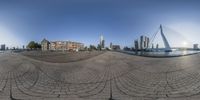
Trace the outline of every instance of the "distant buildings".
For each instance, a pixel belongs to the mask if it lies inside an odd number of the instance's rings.
[[[159,44],[157,44],[156,46],[156,50],[157,52],[159,48]]]
[[[108,49],[113,50],[120,50],[120,45],[114,45],[111,41],[110,46],[110,48]]]
[[[148,48],[149,46],[149,38],[145,36],[140,36],[140,49],[143,50]]]
[[[88,50],[97,50],[97,47],[94,45],[90,45]]]
[[[194,44],[193,47],[194,50],[199,50],[198,45],[199,44]]]
[[[111,41],[110,45],[110,49],[112,49],[112,45],[113,46]]]
[[[43,39],[41,43],[41,47],[43,51],[50,50],[57,50],[55,51],[59,50],[57,51],[61,50],[66,51],[71,51],[69,50],[74,51],[83,50],[84,48],[84,44],[83,43],[68,41],[55,41],[49,42],[48,40],[44,39]]]
[[[112,45],[112,50],[120,50],[120,45]]]
[[[1,50],[6,50],[6,48],[5,44],[2,44],[1,46]]]
[[[105,47],[105,41],[103,35],[101,35],[100,38],[100,43],[99,44],[101,49],[104,49]]]
[[[49,40],[43,39],[41,43],[41,48],[44,52],[45,51],[50,49],[50,42],[48,41]]]
[[[136,50],[144,50],[150,47],[149,46],[150,41],[149,37],[143,36],[143,35],[139,37],[141,38],[134,41],[135,49]]]
[[[23,51],[25,48],[24,44],[22,47]]]
[[[138,40],[136,40],[134,41],[135,49],[136,51],[140,49],[139,47],[139,43]]]

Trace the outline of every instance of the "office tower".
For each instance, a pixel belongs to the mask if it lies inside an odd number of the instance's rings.
[[[149,43],[150,41],[149,37],[146,37],[146,48],[149,48]]]
[[[135,49],[135,50],[139,50],[139,45],[138,40],[136,40],[134,41]]]
[[[147,44],[147,38],[148,37],[144,36],[144,50],[146,48]]]
[[[112,49],[112,41],[110,44],[110,49]]]
[[[6,48],[5,44],[2,44],[1,46],[1,50],[5,50]]]
[[[198,50],[199,48],[198,49],[198,44],[194,44],[193,47],[194,50]]]
[[[159,46],[159,44],[156,45],[156,50],[158,50]]]
[[[140,40],[138,44],[138,49],[143,50],[149,48],[149,45],[150,41],[149,37],[145,36],[141,35],[143,36],[140,36]],[[135,42],[136,42],[136,41],[135,40]]]
[[[143,36],[144,39],[143,44],[143,49],[145,49],[149,48],[149,37]]]
[[[144,48],[144,36],[140,36],[140,49],[143,50]]]
[[[120,45],[114,45],[112,46],[113,50],[120,50]]]
[[[152,44],[152,49],[154,49],[154,44]]]
[[[100,46],[101,48],[105,48],[105,41],[103,35],[101,35],[100,38]]]

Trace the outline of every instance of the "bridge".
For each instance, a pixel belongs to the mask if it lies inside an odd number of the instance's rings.
[[[176,44],[176,49],[177,48],[187,48],[182,46],[184,46],[189,44],[189,42],[191,46],[192,42],[191,42],[180,33],[175,31],[175,30],[172,29],[165,26],[165,28],[164,26],[165,30],[163,30],[163,25],[162,26],[161,24],[155,33],[151,35],[150,42],[149,44],[152,44],[152,47],[145,48],[152,51],[157,51],[159,49],[159,51],[172,52],[172,49],[175,48],[173,45],[174,44]],[[160,41],[159,42],[157,41],[157,44],[165,44],[163,45],[165,46],[161,49],[162,48],[155,48],[154,50],[153,45],[154,44],[156,44],[155,41],[158,40],[159,39]],[[168,41],[171,40],[171,42]],[[168,34],[168,38],[167,36]],[[170,35],[172,36],[169,36]]]

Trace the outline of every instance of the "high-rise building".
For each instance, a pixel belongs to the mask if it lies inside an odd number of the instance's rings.
[[[105,40],[102,40],[102,48],[105,48]]]
[[[100,46],[101,48],[105,48],[105,41],[103,35],[101,35],[100,38]]]
[[[1,46],[1,50],[6,50],[6,48],[5,44],[2,44]]]
[[[154,44],[152,44],[152,48],[150,49],[154,49]]]
[[[140,49],[143,50],[144,48],[144,36],[140,36]]]
[[[136,40],[134,41],[135,49],[135,50],[139,50],[139,45],[138,40]]]
[[[156,50],[160,49],[159,48],[159,44],[156,45]]]
[[[112,49],[112,45],[113,46],[111,41],[110,45],[110,49]]]
[[[147,48],[149,48],[149,43],[150,39],[149,38],[145,36],[144,46],[145,50]]]
[[[120,45],[113,45],[112,48],[114,50],[120,50]]]
[[[148,37],[142,35],[141,37],[140,35],[140,43],[138,43],[140,48],[138,49],[143,50],[149,48],[149,44],[150,40]]]
[[[193,47],[194,50],[198,50],[199,48],[198,49],[198,44],[194,44]]]

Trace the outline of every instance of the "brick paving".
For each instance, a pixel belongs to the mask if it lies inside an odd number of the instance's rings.
[[[108,100],[111,98],[114,100],[199,100],[200,96],[200,56],[199,54],[187,56],[171,58],[154,58],[134,56],[116,52],[106,52],[97,56],[82,60],[74,62],[62,63],[56,63],[46,62],[34,59],[15,53],[6,53],[0,54],[0,100]]]

